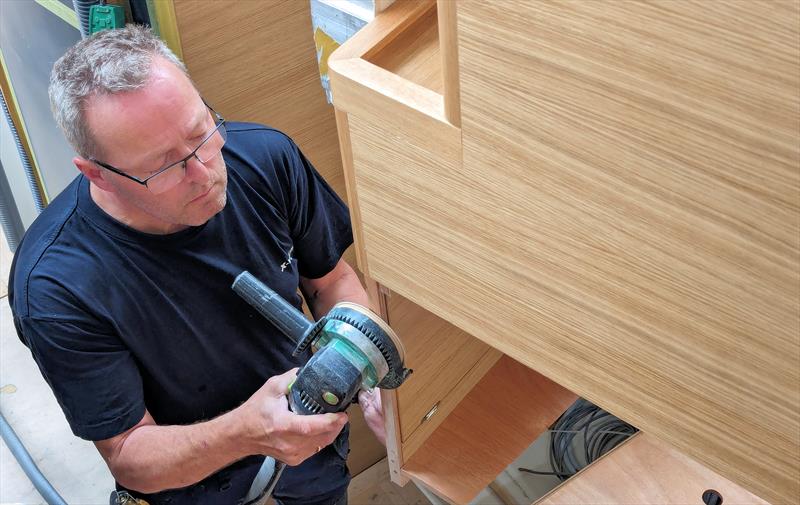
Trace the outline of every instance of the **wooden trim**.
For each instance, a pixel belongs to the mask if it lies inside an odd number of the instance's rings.
[[[400,472],[403,460],[402,442],[396,389],[393,390],[380,390],[385,422],[387,458],[391,481],[403,487],[408,482],[408,478]],[[364,281],[371,304],[371,309],[389,324],[389,315],[387,297],[382,288],[377,282],[365,275]]]
[[[442,76],[444,87],[444,102],[445,116],[450,123],[457,127],[461,126],[460,90],[457,27],[457,3],[452,0],[438,0],[438,17],[440,52],[442,63]]]
[[[401,437],[398,406],[397,403],[397,389],[393,390],[381,390],[381,397],[384,413],[386,436],[386,441],[387,457],[389,465],[391,481],[398,485],[403,486],[407,484],[409,480],[408,476],[401,471],[404,458]]]
[[[361,221],[360,208],[358,204],[357,191],[355,180],[355,171],[353,160],[348,119],[347,112],[335,108],[335,118],[341,154],[343,173],[353,233],[357,266],[365,277],[369,277],[368,265]]]
[[[355,58],[367,58],[382,48],[418,19],[426,14],[434,6],[434,0],[398,0],[387,9],[376,16],[374,20],[366,25],[330,55],[329,62]]]
[[[2,49],[0,47],[0,90],[5,98],[11,120],[15,126],[21,142],[30,162],[31,168],[35,177],[38,192],[44,206],[48,205],[50,201],[38,163],[30,141],[25,122],[18,102],[12,86]]]
[[[440,122],[447,122],[444,112],[444,103],[442,95],[394,74],[362,59],[355,58],[344,60],[329,61],[329,72],[334,92],[334,105],[339,108],[366,118],[373,117],[384,117],[387,113],[394,117],[398,114],[412,115],[414,120],[425,120],[424,116]]]

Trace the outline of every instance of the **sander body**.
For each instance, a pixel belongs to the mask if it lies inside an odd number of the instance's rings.
[[[399,387],[412,371],[404,367],[405,352],[402,343],[391,328],[376,314],[367,308],[354,303],[344,302],[338,303],[324,316],[315,322],[309,321],[304,314],[247,271],[236,276],[232,289],[282,332],[296,343],[293,355],[298,355],[311,347],[313,355],[298,371],[296,379],[290,387],[289,404],[292,411],[302,415],[342,412],[358,399],[358,391],[376,388],[391,389]],[[275,469],[270,472],[260,472],[245,502],[256,501],[271,493],[285,464],[273,461],[266,461],[262,469],[271,465]]]

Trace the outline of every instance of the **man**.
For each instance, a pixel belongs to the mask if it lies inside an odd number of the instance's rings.
[[[30,350],[77,436],[93,441],[115,477],[118,489],[151,503],[241,504],[266,454],[289,464],[273,496],[282,504],[346,504],[347,415],[298,416],[289,411],[285,395],[298,367],[310,356],[291,358],[292,343],[231,291],[231,282],[242,270],[249,270],[299,308],[298,285],[316,317],[325,314],[337,301],[348,300],[367,306],[367,297],[352,269],[340,257],[352,240],[347,209],[288,137],[261,124],[227,123],[198,95],[181,62],[144,27],[130,26],[122,30],[105,31],[75,45],[54,66],[49,90],[55,118],[79,156],[72,160],[82,174],[37,218],[20,245],[12,269],[9,297],[18,334]],[[382,423],[378,404],[365,407],[368,424],[379,434]]]

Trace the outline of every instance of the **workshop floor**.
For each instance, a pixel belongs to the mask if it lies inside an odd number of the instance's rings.
[[[18,339],[15,332],[7,297],[7,281],[12,255],[0,228],[0,410],[14,429],[47,479],[70,505],[106,505],[113,485],[113,478],[92,444],[73,436],[50,389],[41,376],[28,350]],[[383,460],[353,479],[350,490],[350,504],[355,505],[391,504],[396,505],[425,505],[429,503],[413,484],[400,488],[389,481],[387,462]],[[42,504],[43,500],[20,468],[4,443],[0,442],[0,504]]]

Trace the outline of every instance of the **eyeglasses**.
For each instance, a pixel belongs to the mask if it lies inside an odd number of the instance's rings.
[[[90,161],[110,171],[147,187],[152,194],[159,194],[165,192],[174,187],[185,178],[187,162],[193,157],[204,164],[219,154],[227,139],[227,132],[225,126],[225,120],[207,104],[205,104],[215,118],[215,127],[205,136],[203,141],[189,154],[182,159],[169,164],[143,179],[130,175],[111,165],[100,161],[94,158],[89,158]]]

